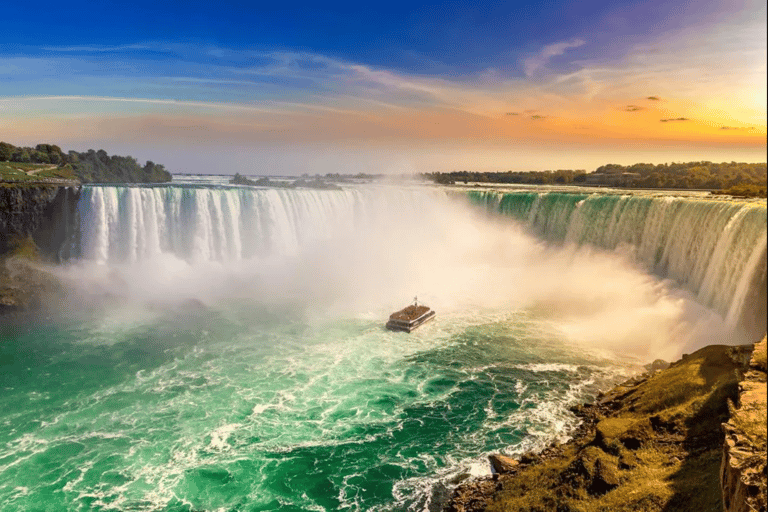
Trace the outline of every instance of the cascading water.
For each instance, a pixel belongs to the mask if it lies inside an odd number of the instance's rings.
[[[340,191],[261,189],[226,187],[84,187],[80,204],[80,212],[82,219],[81,258],[103,262],[136,261],[167,253],[192,261],[233,261],[271,254],[292,254],[303,246],[360,228],[370,228],[378,218],[394,222],[411,222],[429,206],[428,199],[442,193],[389,188],[378,192],[367,189],[347,189]]]
[[[594,193],[470,191],[469,200],[489,211],[510,216],[525,223],[539,236],[550,242],[581,245],[588,244],[611,250],[629,248],[640,263],[659,276],[673,279],[696,294],[699,302],[723,314],[733,328],[740,324],[750,330],[747,335],[755,339],[766,331],[765,319],[756,321],[760,303],[765,303],[766,243],[766,203],[681,197]]]
[[[70,264],[55,269],[72,288],[60,315],[19,326],[0,326],[0,409],[0,510],[65,510],[187,512],[198,510],[438,511],[455,483],[469,475],[488,474],[488,453],[519,454],[567,437],[577,420],[568,409],[637,370],[637,361],[617,355],[633,351],[645,360],[674,357],[688,348],[680,338],[690,333],[692,346],[718,341],[722,318],[752,302],[755,291],[765,290],[765,206],[668,198],[539,194],[473,194],[474,201],[496,212],[508,212],[552,244],[542,244],[515,223],[491,221],[438,188],[353,185],[342,190],[295,190],[228,187],[213,183],[209,186],[83,187],[78,202],[79,233],[63,255]],[[382,321],[416,293],[437,311],[437,320],[410,334],[386,332]],[[694,289],[719,315],[610,250],[631,250],[648,268]],[[713,340],[690,326],[699,319]],[[595,352],[590,346],[615,348],[615,353]]]

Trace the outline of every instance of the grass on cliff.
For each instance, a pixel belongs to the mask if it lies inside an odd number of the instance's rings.
[[[12,162],[0,162],[0,181],[19,182],[27,182],[38,181],[44,179],[55,179],[78,180],[69,164],[62,167],[56,167],[49,164],[39,164]]]

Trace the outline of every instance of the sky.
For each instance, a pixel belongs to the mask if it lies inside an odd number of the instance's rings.
[[[766,162],[766,5],[764,1],[640,1],[565,0],[509,2],[356,2],[290,3],[116,1],[74,2],[12,2],[3,7],[6,21],[0,34],[0,139],[21,146],[45,142],[80,151],[92,148],[159,162],[177,173],[313,174],[331,172],[405,173],[462,170],[594,169],[605,163],[696,161]]]

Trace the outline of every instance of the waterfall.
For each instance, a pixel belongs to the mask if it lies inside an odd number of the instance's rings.
[[[758,336],[765,332],[765,321],[753,318],[766,300],[765,284],[766,262],[766,202],[752,202],[723,199],[592,193],[470,191],[469,198],[472,203],[491,212],[509,216],[524,223],[538,236],[550,242],[580,245],[587,244],[611,250],[630,248],[638,262],[660,277],[672,279],[695,294],[699,302],[719,312],[734,326],[746,323],[759,324],[748,329]]]
[[[426,191],[422,188],[365,187],[340,190],[282,189],[265,189],[233,187],[170,186],[142,187],[115,186],[85,186],[82,192],[79,208],[81,219],[80,257],[99,262],[128,262],[151,258],[161,254],[171,254],[190,261],[234,261],[251,258],[294,254],[302,247],[359,229],[370,229],[377,221],[404,221],[429,207],[428,198],[444,194],[436,190]]]
[[[446,198],[440,189],[381,187],[349,187],[342,190],[279,189],[195,185],[142,187],[118,186],[84,186],[79,201],[80,230],[79,257],[100,262],[132,262],[169,254],[190,261],[232,261],[297,254],[303,247],[362,230],[371,231],[391,222],[408,223],[432,206],[436,197]],[[733,326],[746,326],[751,335],[760,335],[765,331],[764,306],[766,299],[766,203],[690,197],[593,193],[470,191],[469,202],[495,214],[506,215],[526,225],[536,236],[555,244],[589,245],[633,255],[636,261],[660,277],[670,279],[692,292],[700,303],[720,313]]]

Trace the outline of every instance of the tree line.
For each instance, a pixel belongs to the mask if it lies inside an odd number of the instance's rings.
[[[641,163],[627,166],[616,164],[609,164],[598,167],[594,172],[588,173],[584,170],[481,172],[460,171],[447,173],[428,173],[423,176],[439,184],[451,184],[462,182],[559,185],[557,184],[574,184],[628,188],[703,189],[736,195],[766,197],[766,163],[746,163],[730,162],[716,163],[705,161],[696,162],[655,164]]]
[[[6,142],[0,142],[0,162],[10,162],[44,164],[49,164],[61,167],[70,167],[74,175],[83,183],[147,183],[170,182],[172,178],[170,173],[165,169],[163,165],[148,161],[142,166],[134,157],[126,156],[108,155],[103,149],[97,150],[90,149],[85,152],[69,151],[65,154],[59,146],[51,144],[38,144],[34,147],[18,147]]]
[[[585,181],[587,174],[586,170],[562,170],[548,171],[517,171],[495,172],[481,172],[459,171],[445,173],[437,172],[424,174],[423,176],[439,184],[453,184],[457,182],[464,182],[523,184],[548,185],[581,183]]]

